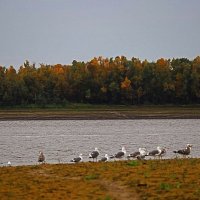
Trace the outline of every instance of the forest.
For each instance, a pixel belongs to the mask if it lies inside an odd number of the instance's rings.
[[[124,56],[118,56],[113,58],[96,57],[87,62],[81,62],[74,60],[71,65],[54,64],[56,65],[40,64],[37,68],[34,62],[32,65],[29,61],[25,61],[23,65],[17,70],[12,66],[8,67],[0,66],[0,106],[18,106],[33,105],[44,106],[48,104],[56,104],[65,105],[72,102],[80,103],[101,104],[123,104],[128,105],[151,104],[200,104],[200,55],[192,60],[185,58],[179,58],[167,59],[161,58],[156,61],[150,62],[146,60],[142,61],[137,58],[128,59]]]

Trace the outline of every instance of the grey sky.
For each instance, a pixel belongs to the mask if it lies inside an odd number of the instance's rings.
[[[112,57],[123,55],[130,59],[133,56],[142,59],[155,60],[162,57],[166,58],[181,57],[185,57],[192,59],[200,54],[200,0],[0,0],[0,65],[6,66],[13,65],[17,68],[27,59],[31,62],[39,63],[54,64],[58,63],[65,64],[70,64],[74,59],[80,61],[88,61],[95,56]]]

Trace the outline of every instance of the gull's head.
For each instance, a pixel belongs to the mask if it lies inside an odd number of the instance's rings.
[[[191,148],[193,146],[191,144],[187,144],[187,148]]]
[[[147,150],[146,147],[141,147],[140,146],[139,151],[143,150],[146,151]]]
[[[11,162],[9,160],[7,164],[9,165],[7,166],[11,166]]]
[[[126,153],[126,150],[124,146],[122,146],[122,152]]]
[[[82,154],[83,153],[79,154],[79,156],[81,159],[82,160],[83,159]]]
[[[95,147],[95,151],[98,151],[98,149],[99,148]]]
[[[143,155],[141,156],[146,155],[148,154],[148,153],[146,148],[139,148],[140,155]]]

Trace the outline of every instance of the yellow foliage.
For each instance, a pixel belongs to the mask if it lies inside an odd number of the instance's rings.
[[[13,66],[11,66],[7,69],[7,73],[11,73],[9,74],[13,73],[11,74],[16,74],[16,71]]]
[[[198,56],[194,59],[192,67],[193,72],[200,74],[200,56]]]
[[[122,89],[126,89],[130,87],[131,81],[127,78],[129,77],[125,77],[125,79],[122,83],[121,81],[121,87]]]
[[[138,59],[136,59],[132,62],[134,62],[134,65],[137,71],[138,69],[138,71],[142,70],[143,67],[141,61]]]
[[[200,56],[197,56],[194,60],[195,65],[196,64],[200,64]]]
[[[168,60],[167,60],[163,58],[159,59],[158,59],[156,63],[157,69],[157,70],[161,71],[169,69],[169,64]]]
[[[63,66],[61,64],[57,64],[53,67],[53,71],[58,74],[63,74],[64,72]]]
[[[98,66],[99,63],[97,58],[95,56],[90,62],[91,65]]]

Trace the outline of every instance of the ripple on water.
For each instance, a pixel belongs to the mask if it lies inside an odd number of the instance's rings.
[[[36,164],[39,151],[44,151],[48,163],[69,162],[70,159],[82,153],[85,160],[88,161],[88,155],[96,146],[100,151],[100,157],[106,153],[111,154],[118,152],[122,145],[126,147],[127,153],[131,153],[135,151],[140,147],[145,147],[149,150],[155,149],[158,145],[161,146],[168,147],[167,157],[169,158],[174,156],[172,151],[180,148],[184,148],[187,143],[193,144],[192,155],[194,157],[200,157],[200,149],[199,145],[200,141],[200,136],[199,132],[200,128],[200,120],[196,119],[180,119],[172,120],[167,119],[163,120],[71,120],[67,120],[21,121],[0,121],[0,146],[1,156],[0,161],[1,165],[5,165],[9,160],[13,165],[32,164]]]

